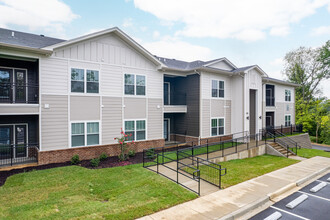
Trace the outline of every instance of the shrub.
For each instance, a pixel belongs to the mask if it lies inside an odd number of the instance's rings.
[[[93,167],[98,167],[100,162],[100,159],[99,158],[95,158],[91,160],[90,161],[90,165]]]
[[[99,158],[101,162],[102,161],[103,161],[107,159],[108,157],[106,153],[102,153]]]
[[[77,155],[74,155],[71,159],[71,164],[74,165],[78,164],[80,162],[79,155],[75,154]]]
[[[147,158],[151,159],[155,158],[155,150],[154,149],[150,149],[146,151],[146,154]]]
[[[316,137],[314,136],[310,136],[311,143],[312,142],[316,143],[314,142],[316,142]]]
[[[128,153],[129,158],[130,157],[134,157],[135,155],[135,151],[134,150],[130,150]]]
[[[120,155],[118,157],[120,161],[127,160],[128,158],[127,150],[131,144],[134,144],[134,141],[130,142],[127,143],[128,139],[133,135],[131,134],[127,135],[121,128],[121,137],[117,137],[113,139],[116,140],[117,140],[120,148]]]

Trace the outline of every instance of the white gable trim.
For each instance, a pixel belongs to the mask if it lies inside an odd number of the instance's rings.
[[[155,64],[161,67],[165,66],[164,65],[148,51],[126,34],[117,27],[113,27],[115,28],[112,28],[93,33],[76,38],[56,44],[43,48],[41,49],[48,50],[52,50],[67,46],[83,41],[88,40],[92,38],[98,37],[102,35],[107,35],[105,34],[113,33],[115,34],[128,44],[147,58]]]
[[[257,65],[253,65],[255,66],[252,66],[248,69],[244,70],[243,72],[247,73],[249,71],[253,69],[255,69],[259,72],[261,76],[266,77],[267,77],[269,76],[265,73],[267,72],[265,72]]]
[[[234,69],[237,69],[237,67],[231,62],[226,58],[224,57],[219,59],[218,59],[212,62],[205,65],[203,66],[210,66],[223,61],[227,63],[229,65]]]

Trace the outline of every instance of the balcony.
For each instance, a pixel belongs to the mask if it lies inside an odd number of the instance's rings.
[[[0,83],[0,103],[15,104],[38,104],[39,102],[39,86],[36,84],[24,84],[4,83]]]
[[[275,105],[275,97],[270,96],[266,96],[266,106],[269,107],[274,107]]]
[[[166,95],[168,94],[164,93],[164,113],[187,113],[186,97],[186,93],[176,93],[172,92],[172,94]]]

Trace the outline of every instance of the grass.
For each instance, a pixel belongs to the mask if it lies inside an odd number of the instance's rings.
[[[0,219],[133,219],[194,199],[197,195],[185,189],[173,182],[161,176],[147,170],[143,168],[141,164],[121,167],[98,169],[92,170],[77,166],[71,166],[30,172],[17,174],[8,178],[4,186],[0,187]]]
[[[223,168],[227,168],[227,173],[224,177],[223,175],[221,181],[222,183],[222,188],[226,188],[248,180],[265,174],[284,167],[297,163],[299,161],[282,157],[267,155],[257,156],[257,157],[242,159],[233,160],[219,163]],[[210,180],[214,179],[216,178],[210,175],[216,175],[216,173],[208,173],[209,169],[207,166],[200,166],[200,171],[201,175]]]
[[[208,150],[206,146],[198,148],[195,148],[193,154],[196,155],[206,154],[207,152],[211,153],[212,152],[218,151],[223,148],[222,147],[222,145],[224,149],[232,147],[232,146],[236,147],[236,143],[235,141],[233,146],[231,142],[228,142],[221,144],[221,149],[219,144],[208,146]],[[164,154],[164,162],[169,162],[177,159],[177,155],[176,151],[171,151],[173,152],[165,152]],[[191,148],[189,148],[183,153],[187,154],[183,157],[191,156],[192,154]],[[163,162],[163,156],[161,155],[158,156],[158,160],[159,162]],[[243,143],[238,142],[237,144],[239,145]],[[156,161],[157,159],[157,158],[155,159]]]
[[[302,149],[298,149],[297,154],[298,156],[306,158],[311,158],[317,156],[329,157],[330,159],[330,152],[326,152],[322,150],[312,149],[300,148]],[[330,148],[329,149],[330,151]]]

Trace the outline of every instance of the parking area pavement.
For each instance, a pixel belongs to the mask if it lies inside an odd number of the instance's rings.
[[[271,218],[274,219],[289,219],[287,220],[296,219],[305,219],[326,220],[330,220],[330,173],[329,173],[309,184],[298,191],[274,204],[265,210],[256,215],[249,219],[254,220],[264,219],[272,216],[277,218]],[[297,201],[294,208],[288,206],[288,204],[293,202]],[[303,199],[299,201],[299,198],[305,198]]]

